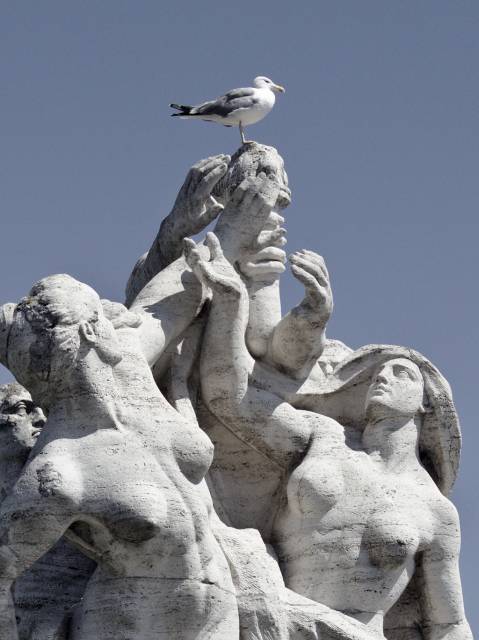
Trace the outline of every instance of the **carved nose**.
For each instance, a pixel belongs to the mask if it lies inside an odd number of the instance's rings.
[[[34,414],[32,420],[32,424],[35,428],[40,429],[44,426],[46,422],[46,418],[42,410],[38,408],[34,411]]]

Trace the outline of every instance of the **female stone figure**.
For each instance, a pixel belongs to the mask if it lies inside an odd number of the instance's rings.
[[[420,459],[419,441],[429,453],[428,467],[435,470],[445,492],[452,481],[432,443],[437,435],[429,425],[454,424],[455,413],[447,383],[425,359],[406,350],[393,351],[380,358],[367,393],[363,432],[343,427],[338,421],[311,411],[295,409],[265,386],[255,384],[255,363],[245,345],[245,330],[248,317],[248,298],[238,273],[223,256],[218,240],[210,234],[211,262],[202,258],[192,242],[188,240],[189,263],[200,280],[214,292],[202,350],[201,372],[203,397],[210,411],[228,427],[282,468],[284,500],[273,524],[273,539],[287,587],[307,597],[360,620],[375,632],[382,632],[384,618],[418,571],[423,599],[421,624],[424,637],[433,640],[469,640],[472,636],[464,615],[458,566],[459,532],[456,510],[439,489]],[[353,399],[341,398],[336,410],[347,415],[357,403],[355,383],[350,384]],[[334,405],[337,398],[332,394],[324,404]],[[429,410],[434,418],[426,418]]]
[[[205,302],[207,293],[181,257],[147,282],[128,310],[120,304],[100,300],[91,288],[64,274],[39,281],[19,305],[4,305],[0,321],[0,360],[48,411],[48,420],[29,461],[0,511],[0,587],[3,594],[0,615],[0,640],[14,637],[14,620],[9,595],[11,583],[68,530],[68,536],[98,563],[70,632],[71,640],[156,639],[162,634],[170,638],[236,638],[239,634],[237,605],[228,565],[211,529],[212,503],[203,479],[212,460],[212,443],[196,424],[177,413],[158,390],[150,368],[191,323]],[[247,209],[251,219],[247,231],[231,243],[232,260],[245,234],[255,238],[277,198],[279,186],[264,176],[242,182],[225,207],[225,215],[232,216]],[[200,183],[210,189],[227,167],[216,159]]]
[[[206,436],[188,424],[164,399],[153,381],[148,362],[157,357],[166,343],[191,320],[201,302],[201,288],[188,292],[188,273],[181,273],[181,285],[170,272],[166,274],[166,300],[158,302],[161,276],[151,282],[130,313],[122,305],[104,304],[90,287],[62,274],[40,280],[19,304],[5,306],[0,329],[2,360],[48,411],[47,422],[24,469],[1,508],[0,587],[0,639],[11,640],[17,637],[10,590],[13,581],[56,543],[70,527],[99,564],[89,582],[80,609],[70,631],[71,640],[156,640],[160,638],[238,638],[237,608],[227,564],[210,529],[208,509],[198,486],[211,463],[212,445]]]

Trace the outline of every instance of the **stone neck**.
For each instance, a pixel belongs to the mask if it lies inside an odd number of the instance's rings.
[[[372,456],[377,456],[388,468],[399,466],[409,469],[420,465],[418,443],[419,439],[420,417],[412,418],[408,416],[396,416],[368,422],[363,433],[362,442],[365,451]]]

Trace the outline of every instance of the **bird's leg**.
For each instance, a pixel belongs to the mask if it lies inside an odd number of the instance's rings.
[[[246,142],[244,134],[244,130],[241,121],[239,124],[239,129],[242,142],[242,144],[245,144]]]
[[[240,121],[239,126],[242,143],[243,145],[246,144],[252,143],[253,141],[245,139],[244,130],[242,123]]]

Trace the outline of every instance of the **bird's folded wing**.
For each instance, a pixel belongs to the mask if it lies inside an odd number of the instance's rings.
[[[254,95],[255,90],[252,88],[240,88],[231,91],[213,101],[206,102],[195,107],[193,114],[198,115],[216,115],[225,117],[232,112],[238,109],[247,108],[253,105],[257,101]]]
[[[244,97],[251,96],[255,93],[255,89],[251,87],[246,88],[242,88],[234,89],[228,92],[223,96],[219,99],[226,99],[226,101],[230,101],[235,99]]]

